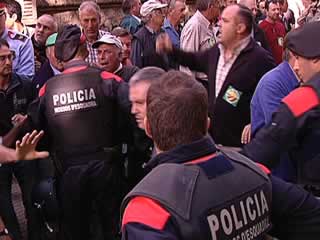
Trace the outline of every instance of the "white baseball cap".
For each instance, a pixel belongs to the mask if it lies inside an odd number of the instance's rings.
[[[156,9],[160,9],[168,6],[168,4],[164,3],[159,2],[161,1],[153,0],[149,0],[142,4],[140,11],[141,16],[145,17],[146,16],[152,12],[152,11]]]
[[[93,48],[97,48],[102,44],[109,44],[114,45],[122,50],[123,46],[120,40],[115,36],[111,34],[108,33],[104,35],[92,45]]]

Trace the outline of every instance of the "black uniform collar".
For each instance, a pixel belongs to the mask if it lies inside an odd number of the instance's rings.
[[[159,154],[155,156],[146,164],[146,168],[151,169],[162,163],[182,163],[186,162],[203,157],[204,156],[211,154],[217,151],[217,149],[215,146],[214,142],[210,136],[206,136],[202,138],[189,144],[181,145],[180,145],[169,151],[164,152]]]

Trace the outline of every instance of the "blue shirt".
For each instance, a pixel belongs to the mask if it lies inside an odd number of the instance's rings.
[[[27,80],[31,81],[33,78],[35,74],[34,63],[34,51],[31,39],[24,35],[20,33],[11,30],[5,29],[1,37],[7,41],[9,45],[11,50],[15,51],[15,58],[13,62],[13,72],[18,75],[23,80]]]
[[[251,134],[253,138],[258,130],[270,123],[272,118],[272,114],[277,110],[280,104],[282,99],[286,96],[293,90],[299,86],[298,80],[296,76],[288,62],[284,61],[274,69],[266,73],[261,79],[258,84],[252,99],[251,102]],[[293,165],[288,156],[286,152],[281,156],[281,160],[279,164],[272,172],[275,175],[287,181],[295,181],[296,172]]]
[[[286,96],[293,90],[299,86],[298,80],[290,65],[284,61],[278,66],[272,70],[268,72],[262,77],[257,86],[255,92],[251,101],[251,132],[253,137],[258,130],[271,121],[272,115],[277,109],[280,104],[282,99]]]
[[[163,27],[164,31],[168,34],[172,43],[176,48],[180,48],[180,36],[179,34],[174,27],[167,18],[164,21]]]

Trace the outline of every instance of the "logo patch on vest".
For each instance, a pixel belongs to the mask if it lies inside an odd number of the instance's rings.
[[[233,106],[235,107],[237,106],[239,101],[242,94],[242,92],[236,89],[231,86],[229,86],[223,97],[224,100],[229,103]]]
[[[264,234],[271,226],[269,219],[270,210],[264,190],[259,190],[251,193],[240,199],[233,201],[229,204],[224,205],[218,209],[211,211],[207,218],[211,234],[213,240],[223,239],[238,240],[247,240],[256,239]]]
[[[76,90],[67,92],[63,92],[58,94],[54,94],[52,97],[53,104],[54,108],[54,112],[55,114],[87,109],[96,107],[98,105],[96,99],[96,94],[93,88],[86,88],[84,89]]]

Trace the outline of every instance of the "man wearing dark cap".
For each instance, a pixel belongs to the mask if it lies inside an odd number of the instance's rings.
[[[47,130],[49,139],[52,143],[50,151],[54,154],[59,178],[59,199],[61,200],[63,228],[65,228],[66,239],[75,239],[79,240],[90,239],[90,215],[94,201],[106,239],[113,239],[110,232],[115,232],[117,227],[111,226],[109,221],[110,205],[119,192],[116,185],[110,185],[111,178],[116,181],[113,177],[119,177],[120,153],[123,132],[127,133],[127,118],[130,112],[130,103],[128,99],[128,88],[125,82],[115,75],[97,68],[91,67],[84,60],[88,55],[85,38],[81,33],[80,28],[74,25],[66,25],[58,34],[55,46],[55,56],[64,64],[64,72],[50,79],[39,91],[39,99],[30,108],[30,116],[33,124]]]
[[[286,47],[293,53],[296,58],[294,69],[303,83],[301,87],[295,90],[282,100],[282,103],[274,115],[270,124],[259,131],[256,136],[249,144],[244,147],[244,153],[251,158],[264,164],[270,167],[276,166],[279,162],[279,157],[281,153],[288,151],[291,158],[297,166],[297,183],[302,185],[316,196],[320,197],[320,151],[319,147],[320,135],[320,103],[320,34],[319,30],[320,26],[320,22],[307,23],[302,27],[290,32],[287,36],[287,40]]]

